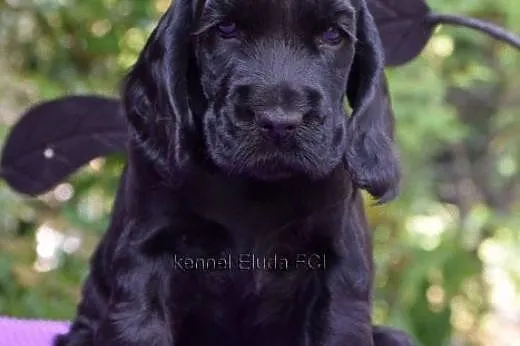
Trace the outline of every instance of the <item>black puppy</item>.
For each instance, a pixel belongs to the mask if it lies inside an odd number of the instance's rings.
[[[330,346],[411,345],[410,340],[400,331],[371,327],[371,295],[372,253],[359,189],[366,189],[383,203],[396,195],[399,178],[398,162],[392,144],[393,119],[383,80],[380,40],[364,0],[176,0],[161,20],[124,84],[123,101],[132,136],[128,148],[129,160],[120,184],[109,229],[94,255],[78,313],[69,333],[56,339],[56,345],[287,346]],[[349,118],[344,108],[345,94],[354,112]]]

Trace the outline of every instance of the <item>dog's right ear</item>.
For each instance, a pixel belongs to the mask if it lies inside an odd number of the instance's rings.
[[[129,121],[133,140],[137,142],[154,164],[158,165],[157,169],[171,182],[179,180],[190,164],[191,158],[189,147],[191,142],[196,134],[193,114],[190,104],[200,104],[204,101],[195,99],[203,94],[197,91],[199,80],[193,51],[192,36],[195,12],[193,0],[175,0],[170,6],[151,35],[137,61],[125,80],[123,86],[122,97],[126,115]]]
[[[381,203],[391,200],[397,195],[400,181],[400,168],[398,156],[394,146],[393,137],[393,123],[394,119],[383,69],[384,65],[383,50],[378,32],[373,19],[366,5],[366,0],[358,0],[359,5],[357,20],[357,39],[354,58],[347,87],[347,94],[353,113],[349,121],[347,132],[348,143],[344,157],[346,165],[356,186],[367,191]]]

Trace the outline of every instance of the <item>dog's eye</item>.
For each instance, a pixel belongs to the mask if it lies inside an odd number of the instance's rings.
[[[343,36],[339,29],[338,29],[334,27],[329,27],[326,31],[321,34],[321,38],[320,38],[322,43],[330,45],[336,45],[340,44],[343,40]]]
[[[223,38],[227,39],[234,38],[237,36],[237,26],[235,23],[231,22],[226,22],[219,24],[217,28],[219,35]]]

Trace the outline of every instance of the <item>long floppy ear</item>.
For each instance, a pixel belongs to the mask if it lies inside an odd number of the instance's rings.
[[[175,0],[163,16],[148,40],[136,63],[123,84],[122,97],[133,138],[156,165],[158,170],[171,182],[178,181],[189,166],[192,158],[192,142],[196,135],[192,104],[202,105],[203,100],[197,100],[202,94],[199,90],[199,81],[192,41],[195,10],[194,0]]]
[[[354,112],[349,120],[347,131],[348,142],[345,153],[345,162],[354,182],[358,187],[366,190],[381,203],[391,200],[396,196],[399,188],[400,173],[398,156],[394,147],[393,138],[394,120],[383,70],[384,64],[382,45],[374,21],[365,4],[365,0],[361,0],[357,21],[357,41],[355,49],[355,54],[347,86],[347,97]]]

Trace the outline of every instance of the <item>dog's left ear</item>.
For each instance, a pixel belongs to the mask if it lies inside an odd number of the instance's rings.
[[[132,138],[161,173],[171,182],[179,182],[191,165],[193,153],[192,149],[197,147],[194,143],[197,139],[195,116],[204,104],[193,46],[192,37],[196,21],[195,17],[202,1],[190,0],[175,0],[163,16],[148,40],[136,63],[125,79],[122,91],[123,104],[131,131]]]
[[[347,126],[347,145],[344,158],[347,167],[356,186],[366,190],[381,203],[391,200],[396,196],[399,188],[400,173],[398,156],[393,144],[393,136],[394,120],[383,70],[384,66],[383,50],[379,35],[372,16],[368,10],[364,0],[360,0],[360,6],[357,16],[357,41],[355,47],[355,54],[351,68],[347,88],[347,97],[353,111]]]

